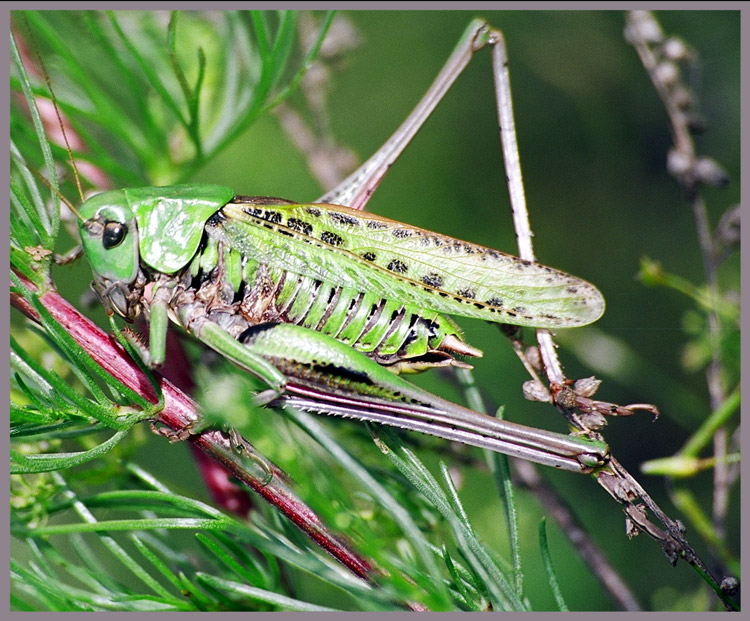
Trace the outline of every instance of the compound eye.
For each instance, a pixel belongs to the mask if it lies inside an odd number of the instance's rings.
[[[105,225],[102,235],[102,244],[105,249],[111,249],[120,245],[127,235],[127,226],[123,223],[111,221]]]

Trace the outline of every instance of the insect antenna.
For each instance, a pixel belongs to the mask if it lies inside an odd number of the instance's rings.
[[[83,218],[73,204],[61,193],[59,189],[55,187],[38,171],[30,168],[31,172],[51,190],[55,193],[58,197],[71,211],[79,220],[83,222]],[[66,265],[73,262],[83,253],[83,247],[79,244],[71,251],[64,255],[54,254],[54,262],[59,265]]]
[[[55,192],[60,200],[70,209],[79,220],[83,221],[83,219],[78,211],[75,207],[65,196],[60,190],[52,185],[49,180],[42,175],[39,171],[30,168],[31,172],[52,191]]]
[[[84,195],[81,184],[79,172],[70,145],[58,104],[49,76],[35,40],[33,33],[26,15],[23,15],[23,20],[25,24],[28,36],[39,68],[44,78],[52,102],[68,155],[81,203],[84,201]],[[61,197],[67,206],[81,219],[78,213],[65,198]],[[51,187],[45,179],[44,181],[50,187]],[[58,190],[57,194],[61,196]]]

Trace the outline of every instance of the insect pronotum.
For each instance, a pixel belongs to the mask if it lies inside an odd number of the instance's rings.
[[[475,52],[486,45],[501,48],[500,35],[481,20],[472,23],[425,98],[384,147],[318,203],[301,204],[277,198],[236,196],[230,188],[208,184],[126,189],[99,193],[81,205],[79,227],[84,252],[93,271],[96,290],[109,310],[131,321],[143,313],[150,321],[149,364],[162,364],[168,318],[270,386],[259,398],[265,402],[283,399],[304,409],[383,423],[457,440],[566,470],[589,472],[607,463],[609,453],[606,444],[505,422],[444,401],[399,378],[397,374],[444,366],[467,366],[463,358],[481,356],[481,351],[466,342],[448,314],[536,328],[566,328],[590,324],[602,315],[605,301],[593,285],[557,270],[495,250],[359,211],[377,184]],[[509,92],[498,96],[501,124],[509,124]],[[505,68],[496,60],[495,73],[501,84]],[[506,146],[505,157],[512,175],[515,168]]]

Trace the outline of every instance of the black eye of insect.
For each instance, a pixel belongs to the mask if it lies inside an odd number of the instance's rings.
[[[122,243],[127,233],[127,226],[119,222],[111,221],[106,223],[102,236],[102,244],[105,249],[111,249],[116,247]]]

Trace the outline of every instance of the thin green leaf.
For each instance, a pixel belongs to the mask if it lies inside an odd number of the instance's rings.
[[[443,559],[450,574],[453,580],[453,583],[458,591],[459,597],[459,602],[467,609],[475,611],[479,611],[480,609],[475,602],[476,594],[469,593],[465,583],[446,547],[443,547]]]
[[[218,560],[222,562],[235,574],[246,582],[252,584],[258,584],[260,573],[256,571],[249,571],[233,557],[221,546],[215,541],[199,533],[196,536],[200,542],[210,550]]]
[[[42,409],[46,405],[39,399],[37,397],[17,374],[14,378],[17,383],[17,387],[26,397],[29,401],[31,405],[37,409]]]
[[[440,572],[425,537],[409,514],[399,502],[373,477],[359,464],[337,443],[331,438],[312,416],[290,408],[286,411],[297,424],[310,434],[330,454],[343,466],[350,476],[359,481],[364,488],[368,490],[380,505],[390,513],[403,532],[409,542],[414,548],[428,575],[432,577],[435,585],[442,584]],[[443,590],[441,594],[445,601],[449,601],[448,593]]]
[[[38,212],[27,199],[22,190],[11,177],[10,183],[11,197],[11,204],[14,209],[15,217],[11,216],[11,242],[21,249],[34,246],[41,241],[44,248],[49,248],[49,239],[42,223],[38,216]],[[22,215],[27,216],[30,226],[26,225]],[[43,235],[44,239],[40,239]]]
[[[517,508],[516,508],[514,488],[511,479],[508,459],[506,455],[495,453],[486,452],[486,456],[497,487],[505,515],[509,541],[511,549],[511,554],[516,592],[520,595],[523,591],[523,572],[521,564],[521,550]]]
[[[295,11],[282,11],[280,14],[280,22],[275,36],[270,54],[272,63],[272,76],[270,84],[269,91],[273,89],[279,81],[285,70],[295,41],[296,35],[297,16]]]
[[[58,402],[62,403],[62,398],[85,412],[89,413],[100,420],[110,420],[116,412],[111,405],[104,405],[100,402],[91,401],[82,395],[55,372],[47,369],[37,362],[11,337],[11,361],[14,367],[24,371],[29,377],[45,390],[48,395],[55,397]],[[99,392],[97,396],[103,401],[104,399],[103,393]]]
[[[104,382],[130,398],[132,402],[145,411],[141,414],[135,415],[136,418],[143,418],[153,408],[153,404],[109,374],[104,371],[75,341],[55,320],[36,296],[31,296],[30,302],[40,317],[42,325],[54,339],[56,344],[60,346],[62,350],[74,363],[73,368],[85,367],[91,373],[102,379]],[[116,428],[129,425],[131,416],[124,419],[108,417],[102,421],[110,424]],[[88,382],[88,387],[95,395],[97,390],[93,386],[93,382]]]
[[[150,85],[159,95],[161,100],[185,128],[189,128],[189,123],[176,101],[165,87],[162,80],[154,70],[152,64],[147,61],[140,53],[137,47],[124,32],[119,23],[113,11],[107,11],[108,18],[115,32],[123,43],[128,52],[137,63]]]
[[[102,594],[119,591],[122,587],[118,580],[111,575],[106,566],[107,558],[103,558],[101,554],[94,551],[88,542],[87,538],[79,534],[72,534],[70,538],[70,544],[76,555],[81,561],[81,565],[73,565],[69,559],[62,555],[58,550],[49,551],[54,554],[59,565],[63,567],[83,584],[89,584],[91,589]]]
[[[27,197],[26,192],[12,177],[10,181],[11,195],[18,212],[23,213],[30,223],[30,229],[36,237],[36,241],[30,241],[28,245],[40,244],[45,248],[52,248],[51,224],[45,206],[33,177],[15,144],[11,141],[10,150],[12,159],[19,171],[26,187],[31,196],[31,200]],[[10,224],[13,224],[13,217]]]
[[[92,610],[74,602],[71,598],[67,586],[34,571],[27,570],[11,559],[11,580],[40,601],[46,610],[77,611]]]
[[[400,456],[391,450],[386,454],[392,462],[438,510],[449,523],[459,544],[460,549],[472,567],[481,577],[493,601],[493,606],[497,609],[527,610],[527,606],[518,596],[506,577],[485,549],[476,538],[471,529],[455,514],[448,499],[433,477],[427,473],[426,469],[411,451],[401,445],[399,449]],[[383,434],[389,437],[389,441],[398,443],[390,430],[382,429]]]
[[[188,123],[187,127],[188,133],[197,151],[196,158],[200,162],[203,158],[203,147],[199,130],[200,124],[199,109],[200,93],[205,73],[206,59],[202,49],[198,48],[197,52],[198,58],[198,75],[195,88],[191,89],[178,61],[176,47],[176,32],[179,12],[173,11],[170,16],[167,33],[170,64],[175,75],[186,102],[188,110]]]
[[[268,24],[265,12],[263,11],[254,10],[250,12],[252,24],[257,41],[260,54],[262,59],[268,59],[270,54],[269,52],[270,44],[270,28]]]
[[[59,219],[60,207],[57,195],[58,187],[54,161],[41,118],[32,91],[31,85],[20,55],[15,38],[11,31],[11,56],[14,64],[19,74],[21,85],[38,139],[40,148],[44,158],[53,192],[53,206],[52,219],[49,225],[49,239],[55,239],[59,227]]]
[[[103,523],[97,521],[85,505],[73,495],[72,490],[68,489],[68,495],[73,501],[75,510],[86,523],[77,525],[87,527],[79,530],[74,528],[67,532],[85,532],[87,528],[95,532],[99,532],[99,537],[107,549],[134,575],[150,588],[155,590],[160,588],[157,582],[109,535],[105,535],[102,531],[113,530],[106,526],[96,528]],[[65,482],[59,474],[54,472],[53,476],[61,486],[66,486]],[[113,520],[112,522],[119,524],[123,522],[133,522],[128,520]],[[125,530],[138,530],[130,524]],[[38,530],[35,534],[41,534]]]
[[[447,498],[456,514],[465,524],[467,529],[474,535],[474,532],[469,521],[468,515],[467,515],[458,495],[458,491],[455,485],[445,462],[441,461],[440,464],[440,469],[443,479],[448,490]]]
[[[335,16],[335,11],[329,11],[324,19],[323,24],[320,28],[316,39],[313,45],[307,53],[298,70],[285,87],[262,109],[261,114],[272,109],[282,101],[289,97],[298,87],[304,77],[317,56],[328,32]]]
[[[10,152],[13,163],[17,166],[30,197],[30,205],[33,205],[30,210],[29,217],[32,221],[36,219],[40,221],[38,227],[35,224],[34,228],[42,229],[45,239],[48,241],[52,239],[51,230],[51,225],[45,203],[34,176],[27,164],[21,152],[13,139],[11,139],[10,146]],[[20,190],[19,195],[24,197],[24,200],[28,200],[24,192]],[[25,128],[25,123],[21,126]]]
[[[229,590],[234,594],[247,597],[253,600],[270,604],[282,610],[302,611],[313,612],[330,612],[335,611],[335,609],[319,606],[295,599],[279,594],[256,588],[243,584],[218,578],[199,572],[196,576],[199,581],[217,588]]]
[[[82,126],[76,122],[78,117],[88,117],[95,121],[105,115],[107,132],[116,138],[121,156],[123,152],[122,145],[130,145],[135,152],[148,153],[157,151],[158,142],[150,145],[151,151],[148,142],[143,143],[139,150],[139,139],[143,141],[143,132],[134,129],[131,124],[116,122],[121,118],[127,118],[123,103],[118,97],[110,96],[110,89],[104,88],[96,81],[91,79],[89,68],[78,60],[71,50],[68,40],[58,35],[55,29],[43,16],[36,12],[27,12],[28,18],[34,30],[54,51],[61,63],[60,74],[66,76],[69,82],[75,84],[77,89],[82,89],[90,104],[90,112],[75,114],[75,109],[68,105],[66,98],[56,98],[57,104],[76,132],[82,136],[88,148],[93,148],[97,141],[92,139],[91,135],[84,134]],[[93,32],[97,32],[101,28],[97,27]],[[114,164],[114,160],[110,159],[110,164]]]
[[[10,474],[25,474],[54,471],[73,467],[88,462],[105,454],[113,448],[126,437],[129,430],[115,432],[112,437],[86,452],[24,455],[11,450],[11,461]]]
[[[173,573],[167,566],[142,540],[138,535],[131,534],[129,538],[136,548],[153,567],[176,588],[181,588],[180,582]],[[159,595],[165,598],[173,598],[168,590],[157,583],[151,583],[156,585],[155,589]]]
[[[116,49],[109,37],[104,34],[104,30],[91,13],[84,13],[84,19],[88,22],[89,30],[94,36],[109,60],[118,70],[118,79],[122,79],[133,94],[141,91],[142,85],[136,74],[123,60],[123,55],[120,50]],[[162,134],[145,97],[134,97],[133,100],[137,108],[139,121],[141,125],[139,134],[145,136],[147,141],[150,135],[155,143]],[[129,145],[137,152],[141,152],[143,148],[143,141],[132,139]],[[125,119],[126,112],[118,100],[113,102],[120,110]],[[92,144],[88,140],[85,144]]]
[[[546,530],[546,518],[541,518],[539,526],[539,540],[542,557],[549,584],[553,592],[559,610],[565,612],[569,611],[563,597],[556,578],[549,551]]]

